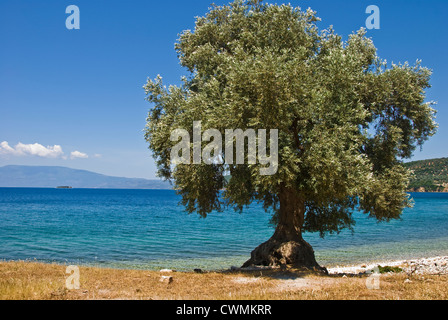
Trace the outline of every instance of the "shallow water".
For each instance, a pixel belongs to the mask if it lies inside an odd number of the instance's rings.
[[[178,203],[180,199],[172,190],[45,189],[28,189],[0,188],[0,260],[35,260],[47,262],[90,265],[106,267],[148,269],[171,268],[179,270],[190,270],[194,268],[211,269],[223,269],[234,265],[238,266],[248,259],[252,250],[271,236],[274,230],[269,224],[270,215],[264,212],[259,205],[254,204],[241,215],[231,210],[221,213],[214,213],[204,220],[197,215],[187,215]],[[414,208],[405,210],[402,220],[379,224],[359,213],[354,213],[357,221],[354,234],[347,230],[338,235],[332,235],[322,239],[316,234],[305,234],[304,238],[314,247],[318,262],[323,265],[347,264],[377,260],[388,260],[448,255],[448,194],[425,194],[417,193],[412,195],[415,201]]]

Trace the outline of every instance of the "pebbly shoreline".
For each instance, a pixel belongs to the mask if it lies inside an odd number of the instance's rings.
[[[379,265],[382,266],[400,267],[406,274],[427,275],[448,275],[448,256],[443,257],[436,257],[404,260],[392,261],[381,261],[362,265],[344,266],[329,267],[328,270],[329,274],[361,274],[369,272]]]

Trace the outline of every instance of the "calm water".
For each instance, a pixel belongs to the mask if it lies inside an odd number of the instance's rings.
[[[241,215],[231,210],[221,213],[214,213],[204,220],[197,215],[187,215],[179,205],[179,197],[172,190],[158,190],[29,189],[0,188],[0,260],[28,260],[122,268],[172,268],[180,270],[189,270],[193,268],[220,269],[241,264],[248,259],[252,250],[271,236],[274,230],[269,224],[270,215],[266,213],[257,205],[253,205]],[[318,262],[324,265],[367,262],[365,261],[425,257],[448,254],[448,194],[412,194],[416,207],[405,211],[402,220],[381,225],[361,214],[356,214],[355,234],[348,231],[322,239],[316,234],[305,234],[305,238],[315,249]]]

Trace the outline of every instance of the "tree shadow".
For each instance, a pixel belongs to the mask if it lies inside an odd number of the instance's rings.
[[[327,272],[318,271],[305,268],[272,267],[255,267],[251,268],[233,268],[226,270],[222,271],[222,273],[229,274],[244,275],[242,276],[254,277],[269,278],[277,280],[291,280],[302,279],[310,276],[314,276],[326,278],[362,278],[367,276],[367,273],[359,273],[355,274],[347,273],[342,273],[330,274]]]

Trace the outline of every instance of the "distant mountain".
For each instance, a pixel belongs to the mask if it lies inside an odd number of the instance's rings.
[[[74,188],[93,188],[116,189],[172,189],[172,186],[167,182],[160,180],[153,180],[134,178],[127,178],[108,176],[84,170],[80,170],[63,167],[49,166],[20,166],[10,165],[8,166],[0,167],[0,187],[30,187],[55,188],[59,186],[70,186]],[[414,177],[411,181],[409,187],[409,191],[432,192],[448,192],[448,158],[440,158],[404,163],[405,167],[414,171]]]
[[[409,184],[408,191],[415,192],[448,192],[448,158],[440,158],[436,159],[432,159],[410,162],[403,164],[406,168],[411,170],[415,173]],[[226,183],[230,180],[231,176],[225,176]]]
[[[25,187],[48,188],[55,188],[59,186],[70,186],[74,188],[93,188],[116,189],[172,189],[172,186],[167,182],[160,180],[151,180],[135,178],[125,178],[108,176],[88,171],[54,166],[49,167],[41,166],[20,166],[11,165],[0,167],[0,187]]]
[[[448,192],[448,158],[440,158],[438,159],[433,159],[410,162],[405,164],[405,167],[414,171],[414,177],[411,181],[409,187],[410,191],[431,192]]]

